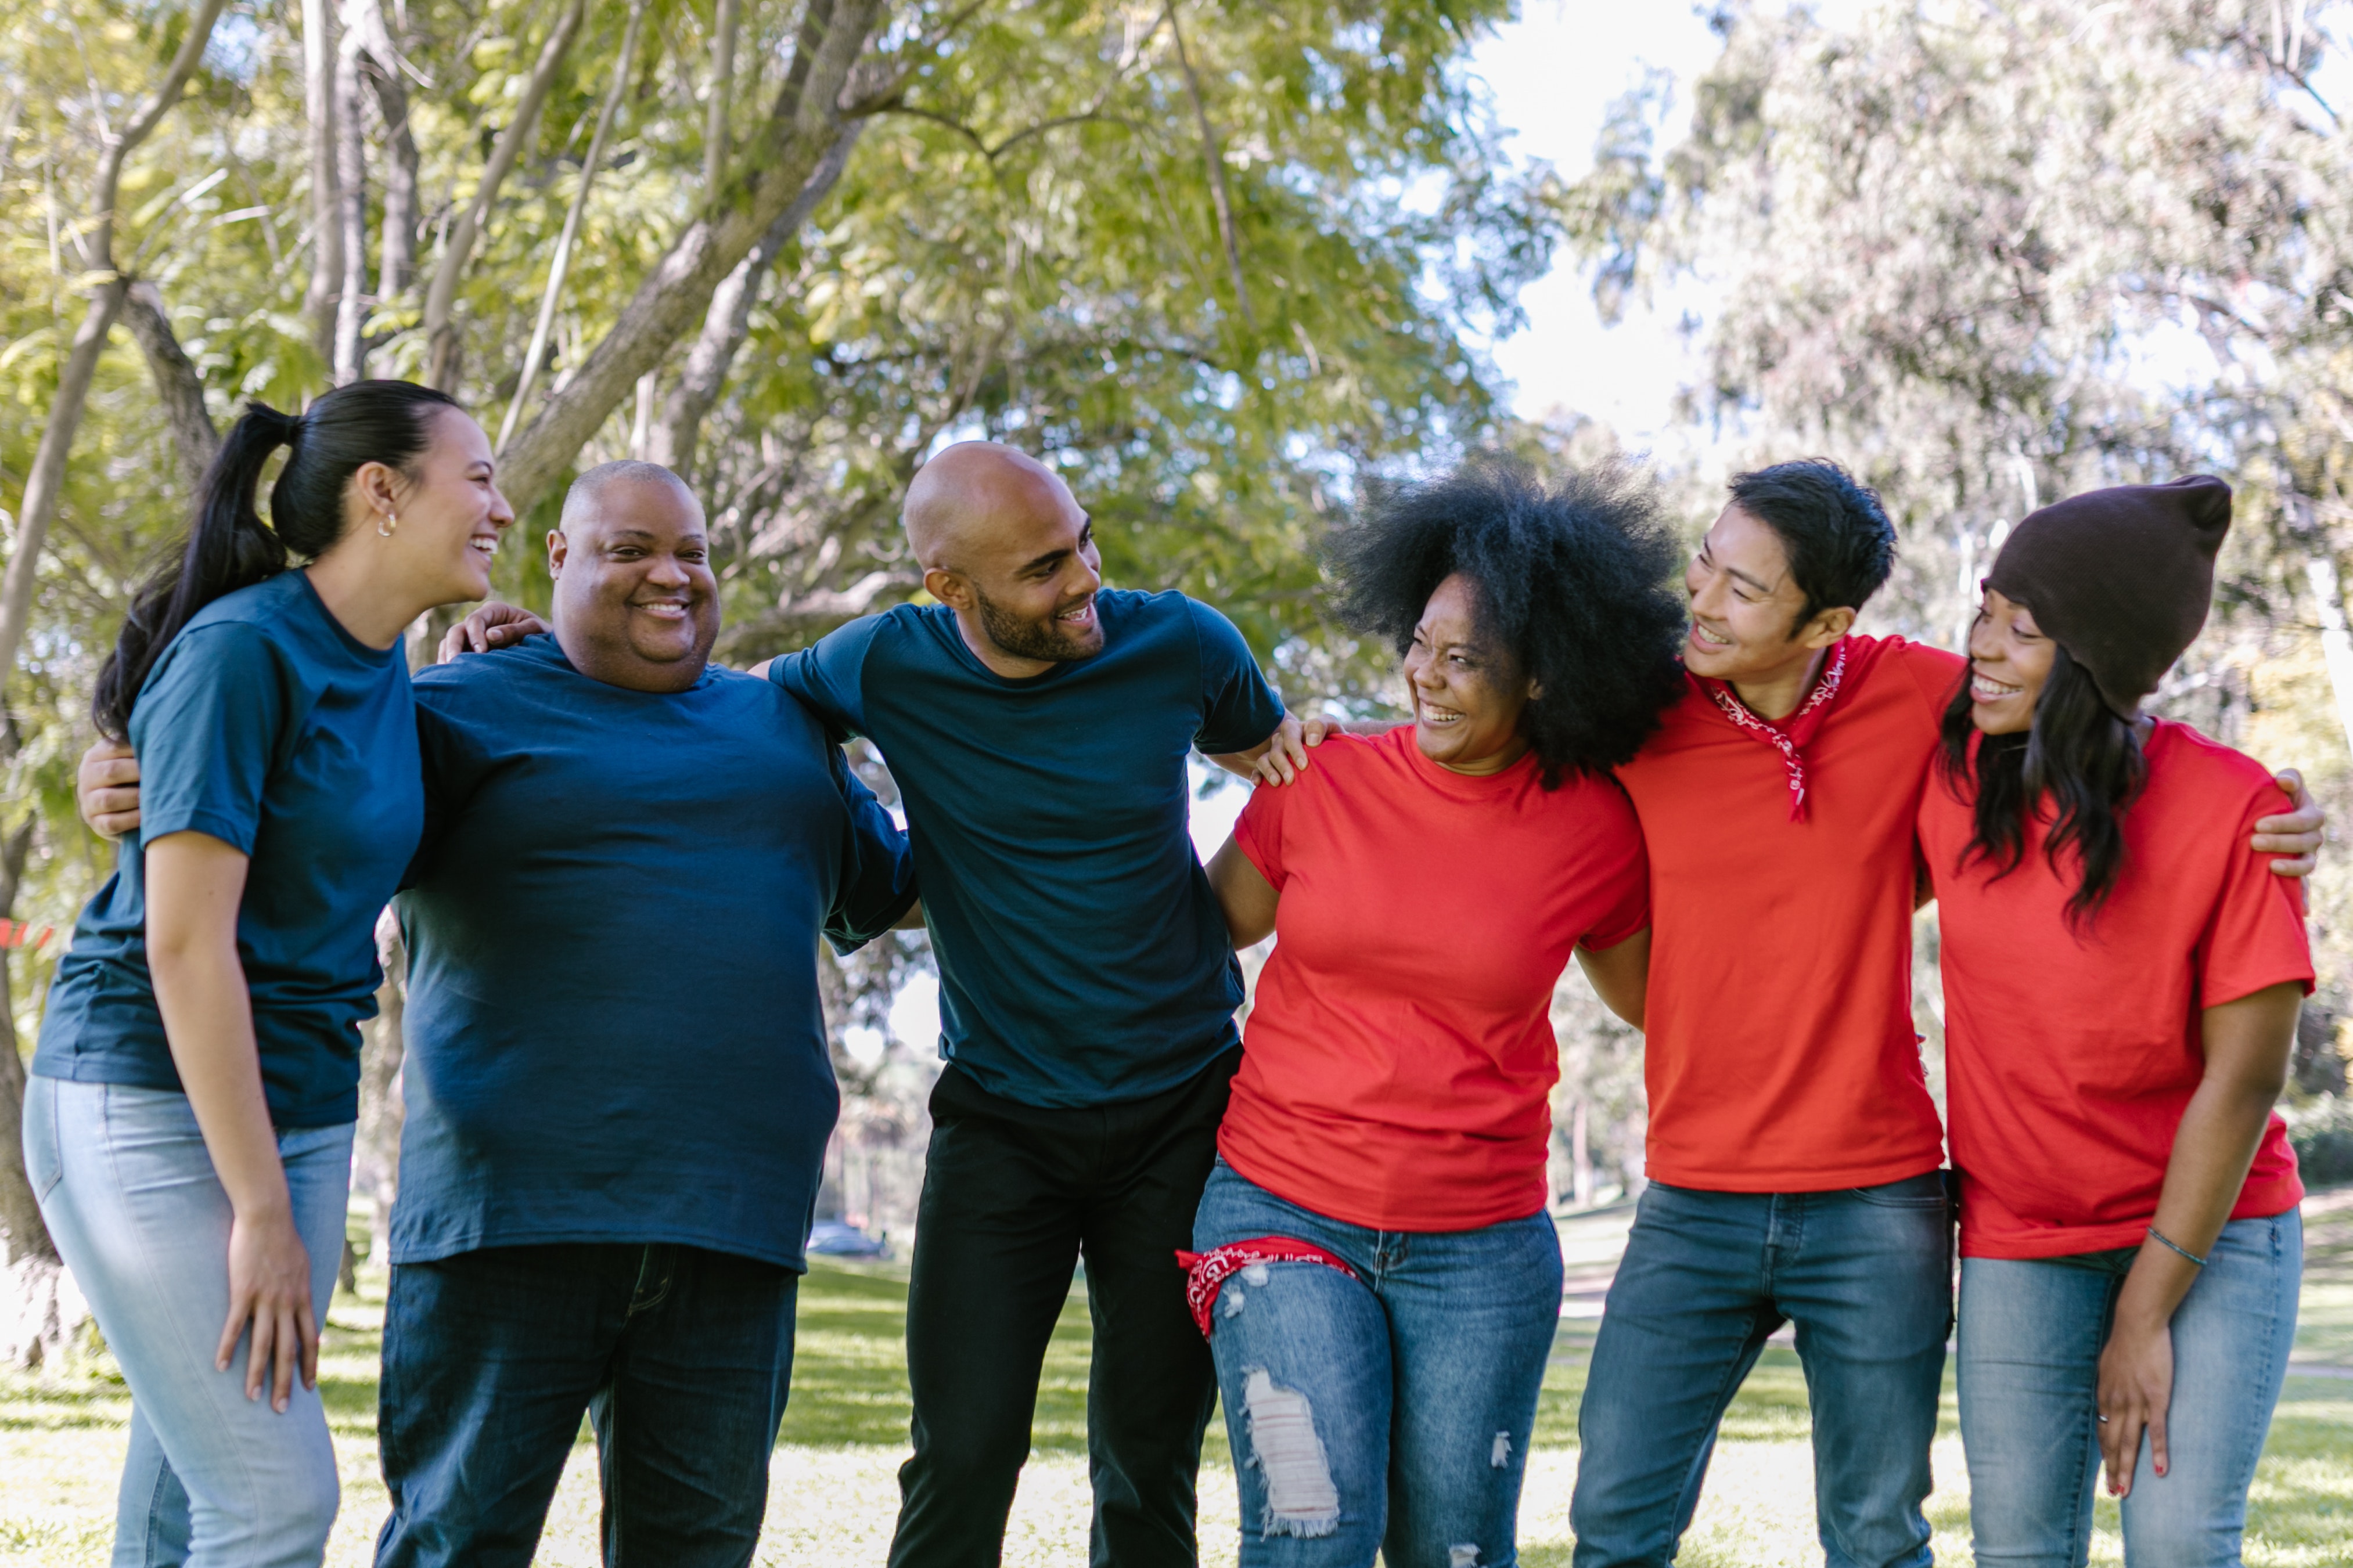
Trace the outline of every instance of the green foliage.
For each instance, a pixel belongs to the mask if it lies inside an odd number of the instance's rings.
[[[869,63],[900,85],[871,107],[845,173],[772,269],[702,436],[692,473],[714,520],[731,629],[722,654],[748,663],[915,591],[894,523],[898,493],[934,440],[987,433],[1056,462],[1098,516],[1114,583],[1186,588],[1229,606],[1257,647],[1307,683],[1356,680],[1349,646],[1327,643],[1313,612],[1316,534],[1369,474],[1439,458],[1496,427],[1490,372],[1461,335],[1510,320],[1517,284],[1546,265],[1550,226],[1530,186],[1507,174],[1464,73],[1463,52],[1507,0],[1282,0],[1274,4],[1121,5],[1092,0],[929,1],[890,8]],[[232,0],[190,92],[127,165],[114,255],[156,291],[219,426],[249,397],[294,407],[329,384],[328,328],[304,306],[316,248],[299,8],[289,0]],[[7,811],[44,823],[17,916],[65,926],[111,857],[74,822],[69,794],[91,682],[133,582],[176,534],[190,500],[148,368],[124,329],[103,357],[39,580],[36,621],[5,689],[25,743],[8,768]],[[72,242],[103,137],[153,80],[187,26],[187,5],[0,0],[0,510],[16,508],[82,300]],[[414,276],[385,272],[385,196],[399,142],[375,96],[362,92],[369,374],[424,373],[423,297],[557,12],[519,0],[416,0],[389,9],[417,167]],[[654,0],[563,292],[537,398],[579,366],[701,206],[712,12],[682,0]],[[507,408],[596,117],[617,66],[626,0],[595,0],[513,173],[501,188],[458,294],[458,393],[493,431]],[[740,176],[782,86],[804,18],[798,0],[745,4],[729,133]],[[549,496],[518,526],[497,567],[502,595],[543,605]],[[629,454],[643,437],[639,408],[623,406],[579,455],[581,464]],[[638,403],[657,422],[677,392],[693,322]]]

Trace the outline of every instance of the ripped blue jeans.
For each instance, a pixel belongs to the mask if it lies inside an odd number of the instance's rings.
[[[1196,1251],[1271,1236],[1310,1242],[1346,1261],[1357,1278],[1320,1262],[1256,1263],[1225,1280],[1212,1309],[1211,1345],[1239,1479],[1243,1568],[1366,1568],[1380,1550],[1392,1568],[1509,1568],[1516,1563],[1515,1525],[1526,1454],[1547,1357],[1556,1331],[1563,1278],[1556,1232],[1545,1214],[1468,1232],[1413,1233],[1373,1230],[1316,1215],[1250,1183],[1220,1160],[1210,1176],[1195,1224]]]

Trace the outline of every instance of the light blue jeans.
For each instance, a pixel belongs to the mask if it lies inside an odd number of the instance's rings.
[[[1557,1329],[1563,1271],[1556,1232],[1545,1214],[1475,1230],[1441,1233],[1377,1231],[1324,1217],[1257,1187],[1220,1161],[1210,1176],[1195,1225],[1196,1251],[1271,1236],[1309,1242],[1349,1262],[1358,1279],[1315,1261],[1257,1264],[1226,1279],[1213,1310],[1211,1345],[1239,1475],[1242,1568],[1368,1568],[1377,1549],[1393,1568],[1509,1568],[1516,1563],[1515,1525],[1525,1460],[1547,1356]]]
[[[28,1085],[23,1123],[26,1168],[58,1252],[88,1300],[133,1396],[129,1450],[120,1491],[113,1562],[120,1568],[186,1563],[192,1568],[298,1568],[321,1563],[340,1501],[335,1456],[319,1396],[296,1380],[286,1414],[246,1398],[244,1342],[227,1371],[216,1370],[215,1353],[228,1310],[227,1254],[232,1212],[186,1096],[175,1091],[33,1077]],[[346,1125],[281,1131],[279,1140],[298,1230],[311,1256],[314,1310],[323,1321],[342,1250],[353,1128]]]
[[[2137,1247],[2042,1260],[1967,1258],[1962,1262],[1957,1367],[1960,1420],[1970,1480],[1976,1556],[1979,1564],[2078,1568],[2087,1561],[2100,1458],[2096,1423],[2097,1367],[2119,1291]],[[2228,1224],[2172,1321],[2174,1381],[2168,1417],[2168,1474],[2158,1478],[2145,1441],[2121,1513],[2127,1568],[2211,1568],[2240,1563],[2247,1497],[2285,1372],[2295,1331],[2302,1257],[2301,1215],[2294,1211]]]

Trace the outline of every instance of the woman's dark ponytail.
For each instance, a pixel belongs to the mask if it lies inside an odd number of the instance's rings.
[[[232,427],[203,481],[185,545],[141,584],[97,684],[94,705],[97,727],[111,739],[125,740],[133,703],[153,665],[189,619],[212,601],[282,572],[293,562],[314,560],[339,542],[345,530],[343,497],[352,476],[367,462],[379,462],[410,476],[432,440],[432,417],[441,409],[459,406],[447,393],[405,382],[370,379],[332,389],[298,417],[253,402]],[[255,505],[259,480],[269,458],[280,446],[291,448],[271,492],[270,522],[263,522]]]
[[[2000,877],[2016,868],[2023,854],[2025,824],[2029,812],[2048,807],[2052,815],[2044,851],[2055,872],[2072,847],[2079,874],[2065,910],[2070,923],[2080,928],[2091,921],[2116,887],[2126,859],[2121,817],[2146,784],[2147,764],[2136,727],[2108,707],[2087,670],[2058,647],[2028,732],[1978,737],[1975,761],[1974,832],[1961,859],[1982,858]],[[1970,773],[1971,697],[1966,670],[1943,719],[1939,766],[1946,778],[1959,782]]]

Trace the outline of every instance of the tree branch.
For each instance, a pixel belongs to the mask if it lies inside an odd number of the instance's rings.
[[[205,400],[202,378],[183,349],[168,320],[160,293],[152,282],[142,280],[130,285],[122,318],[142,351],[172,437],[181,477],[193,498],[218,449],[219,438]]]
[[[622,44],[581,171],[578,186],[567,213],[550,267],[540,310],[515,391],[502,421],[494,450],[502,449],[512,434],[521,410],[526,403],[541,365],[574,246],[598,168],[607,135],[628,81],[644,8],[644,0],[632,0]]]
[[[203,55],[226,0],[201,0],[189,29],[155,93],[118,135],[111,136],[100,163],[91,207],[93,225],[84,248],[94,271],[103,270],[71,345],[24,489],[15,547],[0,582],[0,679],[11,668],[30,618],[38,559],[58,509],[68,458],[82,416],[98,361],[128,293],[127,282],[112,269],[115,209],[123,162],[178,101]]]
[[[473,199],[451,227],[442,258],[437,268],[425,302],[422,326],[428,342],[427,384],[446,390],[456,376],[459,336],[452,316],[457,291],[470,267],[473,247],[501,186],[533,134],[555,76],[577,34],[585,14],[585,0],[569,0],[544,43],[512,120],[494,142]]]
[[[1218,221],[1241,317],[1254,332],[1257,325],[1247,290],[1220,148],[1179,26],[1176,0],[1169,0],[1166,14],[1199,130]]]
[[[713,294],[702,331],[689,353],[679,384],[649,447],[649,458],[686,478],[691,473],[702,422],[720,395],[732,363],[748,332],[750,317],[768,271],[792,243],[811,211],[837,182],[862,130],[861,121],[846,123],[803,188]]]
[[[736,42],[740,15],[740,0],[716,0],[713,47],[713,73],[707,111],[704,150],[704,191],[706,200],[722,187],[727,165],[729,122]]]
[[[762,133],[733,175],[727,199],[713,203],[680,235],[571,379],[549,398],[501,461],[501,487],[519,511],[527,510],[557,479],[629,390],[707,310],[717,289],[801,191],[819,176],[825,153],[845,126],[842,92],[879,20],[884,0],[810,0],[790,66]]]

